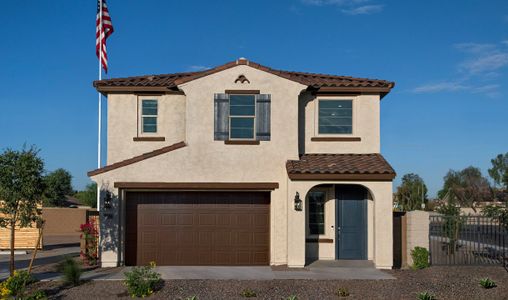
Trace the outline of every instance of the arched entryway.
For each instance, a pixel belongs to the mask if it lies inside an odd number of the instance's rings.
[[[373,199],[371,194],[367,188],[361,185],[353,184],[323,184],[315,186],[309,190],[305,198],[306,212],[306,259],[307,263],[317,260],[367,260],[369,256],[369,224],[372,218],[369,213],[369,200]]]

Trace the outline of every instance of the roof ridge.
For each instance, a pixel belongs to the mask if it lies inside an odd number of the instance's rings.
[[[98,81],[94,81],[95,88],[102,87],[106,91],[108,86],[123,87],[144,87],[148,86],[152,87],[173,88],[185,83],[231,68],[242,65],[251,67],[301,84],[310,87],[316,88],[327,87],[340,88],[344,90],[354,90],[365,89],[365,91],[379,92],[384,96],[394,87],[395,83],[387,80],[320,73],[289,71],[271,68],[246,59],[238,59],[212,68],[200,71],[158,74],[124,77],[105,79]]]

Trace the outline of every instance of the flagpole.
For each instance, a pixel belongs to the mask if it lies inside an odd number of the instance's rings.
[[[102,102],[102,96],[100,91],[98,91],[98,141],[97,158],[98,156],[97,167],[100,168],[101,166],[101,136]],[[99,57],[98,70],[99,80],[103,79],[102,78],[102,65],[101,67],[102,59],[102,43],[103,35],[102,37],[103,32],[102,13],[102,0],[100,0],[99,5]],[[97,183],[97,211],[100,211],[100,187]]]

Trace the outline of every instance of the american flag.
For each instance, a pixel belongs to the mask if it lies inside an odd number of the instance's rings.
[[[108,69],[108,61],[106,47],[106,41],[108,37],[112,34],[114,30],[112,24],[111,18],[106,4],[106,0],[98,0],[97,12],[96,23],[96,53],[98,58],[102,57],[102,66],[106,73]],[[101,3],[102,5],[102,17],[101,14]],[[102,56],[99,54],[102,49]]]

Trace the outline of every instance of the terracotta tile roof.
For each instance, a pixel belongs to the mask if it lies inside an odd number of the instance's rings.
[[[160,155],[186,146],[185,142],[180,142],[175,144],[174,144],[157,149],[128,159],[111,164],[89,172],[86,174],[90,177],[103,173],[135,163],[140,161]]]
[[[396,175],[394,170],[381,154],[305,154],[301,156],[299,160],[288,160],[286,164],[288,175],[291,179],[341,179],[392,180]]]
[[[177,85],[187,82],[239,65],[248,65],[252,67],[302,84],[315,89],[324,88],[339,88],[343,90],[366,90],[387,93],[394,87],[395,83],[390,81],[382,80],[323,74],[276,70],[244,59],[240,59],[211,69],[197,72],[179,73],[155,75],[149,75],[132,77],[108,79],[99,81],[94,81],[94,87],[103,92],[111,91],[112,89],[129,88],[156,88],[170,90],[177,90]]]

